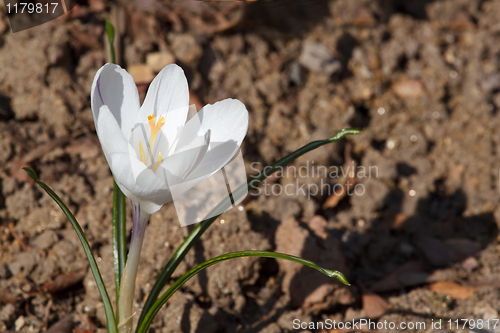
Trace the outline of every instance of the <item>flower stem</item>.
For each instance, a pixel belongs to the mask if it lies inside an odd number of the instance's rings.
[[[134,297],[136,277],[145,230],[150,215],[143,212],[141,212],[140,205],[135,203],[131,202],[133,213],[133,223],[131,243],[123,275],[121,279],[118,304],[118,331],[121,333],[130,333],[132,330],[133,319],[132,308]]]

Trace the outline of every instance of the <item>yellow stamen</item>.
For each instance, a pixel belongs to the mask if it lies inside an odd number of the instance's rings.
[[[145,154],[144,149],[142,143],[142,141],[139,141],[139,145],[140,161],[142,162],[146,165],[147,165],[146,162]]]
[[[139,149],[140,161],[144,163],[149,169],[153,161],[152,155],[157,134],[165,123],[165,119],[161,115],[156,123],[154,115],[148,115],[148,124],[151,130],[151,142],[148,151],[148,159],[146,156],[144,148],[141,141],[139,141]],[[154,168],[154,172],[156,172],[161,162],[163,157],[161,153],[159,153],[159,157],[155,164]]]
[[[154,172],[156,172],[158,168],[160,163],[162,160],[162,155],[163,154],[159,153],[159,157],[156,163],[154,168]]]
[[[148,115],[148,123],[150,127],[151,131],[151,151],[153,151],[153,149],[155,141],[157,134],[165,123],[165,120],[163,116],[160,116],[157,122],[155,124],[155,119],[154,115],[150,115],[149,117]]]

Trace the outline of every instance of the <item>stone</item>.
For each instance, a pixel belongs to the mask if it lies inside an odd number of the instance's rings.
[[[133,76],[134,80],[134,81],[137,85],[149,83],[154,79],[155,75],[153,71],[150,67],[145,64],[134,64],[136,65],[131,65],[127,67],[127,72]]]
[[[170,64],[175,63],[175,58],[173,54],[169,52],[151,52],[153,53],[148,53],[146,56],[146,63],[148,67],[152,70],[157,73],[161,71],[165,66]]]
[[[423,93],[424,89],[423,83],[420,80],[404,78],[395,82],[391,87],[391,88],[396,95],[401,98],[414,98],[418,97]]]
[[[299,63],[304,67],[312,71],[322,73],[328,74],[332,74],[341,70],[342,66],[339,60],[336,59],[327,47],[317,42],[310,41],[306,41],[303,48],[302,52],[299,58]]]
[[[429,288],[433,291],[437,293],[446,294],[450,296],[454,299],[465,300],[472,296],[476,288],[470,286],[460,285],[455,282],[451,281],[439,281],[441,282],[436,282],[432,284]]]
[[[344,256],[341,250],[340,241],[327,233],[323,225],[319,222],[312,234],[294,218],[290,217],[282,220],[276,231],[276,252],[284,253],[305,258],[313,261],[321,267],[338,270],[344,274],[348,274]],[[317,271],[291,261],[281,260],[277,262],[284,273],[282,291],[290,295],[292,303],[297,306],[302,306],[309,311],[318,311],[339,303],[343,295],[340,291],[339,282],[324,275]]]
[[[31,242],[31,245],[37,248],[44,250],[46,250],[50,248],[58,241],[58,237],[56,233],[52,230],[51,229],[47,229],[44,231]]]

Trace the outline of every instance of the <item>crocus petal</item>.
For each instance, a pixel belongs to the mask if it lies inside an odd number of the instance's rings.
[[[119,66],[114,64],[105,64],[96,74],[92,85],[91,96],[91,105],[94,117],[94,121],[97,127],[97,121],[101,107],[107,105],[120,127],[124,137],[127,139],[134,124],[140,104],[137,88],[131,75]]]
[[[208,177],[219,170],[230,161],[237,152],[248,130],[248,113],[243,103],[237,100],[231,99],[227,99],[211,105],[207,105],[202,109],[187,123],[180,136],[179,140],[178,147],[182,147],[194,135],[199,135],[210,130],[211,134],[209,148],[201,162],[190,174],[185,181],[189,181],[197,179],[200,181]]]
[[[187,81],[183,71],[179,66],[175,64],[165,66],[151,83],[143,104],[136,118],[136,123],[146,122],[149,115],[154,115],[157,119],[161,116],[165,116],[165,125],[162,129],[166,136],[169,142],[173,142],[177,136],[179,131],[185,123],[187,117],[189,104],[189,91]]]
[[[124,194],[132,200],[137,202],[141,201],[141,208],[149,202],[153,203],[147,210],[149,214],[152,214],[151,210],[158,209],[169,199],[170,193],[165,183],[160,179],[138,159],[136,155],[130,153],[131,147],[121,132],[116,120],[106,105],[103,105],[100,109],[97,124],[97,133],[106,158],[113,174],[115,180]]]
[[[169,187],[172,186],[177,185],[183,181],[189,174],[193,170],[199,165],[208,149],[210,140],[210,131],[203,137],[198,137],[194,140],[192,142],[190,146],[186,146],[183,150],[177,151],[172,155],[169,156],[160,163],[158,170],[156,174],[164,180]]]
[[[150,153],[148,151],[150,139],[150,131],[149,127],[145,124],[138,124],[131,132],[129,139],[128,137],[128,142],[133,149],[136,156],[140,161],[140,146],[142,145],[144,149],[144,153],[145,157]]]
[[[110,166],[113,172],[113,175],[117,184],[126,196],[135,203],[140,203],[141,208],[148,214],[152,214],[160,209],[170,198],[170,192],[164,183],[154,174],[152,170],[144,168],[135,181],[132,169],[142,163],[130,158],[130,154],[118,153],[110,155]],[[136,164],[133,168],[132,164]]]
[[[98,117],[96,123],[96,131],[104,153],[109,162],[109,155],[113,153],[124,153],[128,152],[128,143],[123,134],[117,120],[114,116],[110,110],[107,105],[102,105],[99,110]]]

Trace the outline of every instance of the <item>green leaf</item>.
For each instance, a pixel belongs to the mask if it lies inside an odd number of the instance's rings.
[[[165,287],[174,271],[194,244],[206,230],[220,215],[217,215],[198,224],[174,253],[158,277],[146,301],[139,319],[137,328],[139,327],[144,319],[146,314],[153,305],[161,291]],[[234,200],[237,201],[246,191],[246,187],[250,190],[256,187],[265,179],[281,168],[284,167],[299,157],[326,144],[340,140],[349,135],[355,135],[363,132],[355,129],[342,129],[333,136],[325,140],[314,141],[302,147],[279,160],[269,167],[265,167],[260,173],[250,178],[247,183],[241,186],[232,193]],[[213,211],[225,211],[227,208],[227,199],[215,207]],[[210,212],[208,216],[212,215]]]
[[[350,286],[349,282],[341,272],[329,270],[318,266],[318,265],[311,261],[298,257],[281,253],[270,252],[266,251],[239,251],[225,254],[209,260],[191,269],[181,277],[164,293],[157,300],[145,314],[144,318],[141,324],[137,329],[136,333],[143,333],[147,331],[154,317],[160,309],[179,288],[191,278],[204,269],[217,263],[231,259],[245,257],[262,257],[279,259],[283,259],[299,263],[306,266],[313,268],[326,275],[332,278],[336,278],[343,283]]]
[[[90,246],[78,222],[70,210],[52,189],[44,183],[39,180],[35,172],[31,168],[23,167],[23,168],[32,179],[56,202],[65,214],[75,230],[80,240],[89,263],[91,270],[93,274],[99,291],[104,304],[105,316],[106,314],[108,332],[114,333],[117,332],[117,328],[112,306],[98,267]]]
[[[328,142],[333,142],[338,141],[348,135],[356,135],[361,133],[364,131],[348,128],[350,129],[343,129],[339,131],[333,136],[326,140],[330,141]]]
[[[115,63],[116,61],[115,52],[113,42],[114,44],[115,31],[114,27],[111,22],[107,19],[105,21],[105,25],[108,38],[108,41],[110,49],[110,61],[111,63]]]
[[[117,308],[118,306],[119,294],[121,277],[125,266],[127,253],[126,250],[126,204],[125,197],[116,183],[114,181],[113,210],[113,255],[115,279]]]

